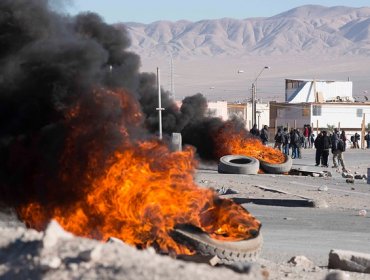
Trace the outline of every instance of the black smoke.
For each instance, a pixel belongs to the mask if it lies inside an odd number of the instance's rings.
[[[129,135],[135,139],[150,137],[158,132],[158,104],[155,74],[140,73],[140,58],[128,50],[130,42],[127,32],[107,24],[95,13],[83,13],[73,17],[59,14],[49,8],[49,0],[0,0],[0,199],[13,205],[37,201],[41,203],[72,203],[89,185],[89,178],[98,173],[107,158],[117,149],[122,149],[123,135],[119,132],[124,124],[129,131]],[[213,156],[211,137],[223,124],[219,119],[205,117],[207,106],[206,100],[200,94],[184,99],[182,106],[179,110],[166,91],[162,91],[163,121],[163,130],[168,136],[173,132],[182,132],[184,143],[195,145],[200,156],[209,159]],[[131,96],[132,100],[139,103],[144,119],[143,123],[129,123],[125,118],[132,113],[129,108],[120,106],[121,99],[119,95],[99,90],[100,87],[110,90],[122,89]],[[94,155],[97,159],[96,173],[86,175],[92,152],[91,146],[99,146],[99,153]],[[74,118],[74,110],[78,110],[80,118]],[[82,123],[84,128],[83,132],[76,130]],[[61,153],[69,148],[67,155]],[[66,141],[73,138],[73,143]]]

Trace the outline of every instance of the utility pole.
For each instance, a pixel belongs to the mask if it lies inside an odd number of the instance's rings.
[[[170,63],[170,88],[173,101],[174,99],[175,101],[175,96],[174,81],[174,77],[173,79],[174,74],[174,70],[173,59],[172,54],[170,54],[171,58]]]
[[[252,127],[255,123],[256,125],[256,113],[255,115],[256,109],[256,87],[254,82],[252,85],[252,97],[251,101],[252,105]]]
[[[164,109],[161,104],[161,96],[160,79],[160,70],[158,66],[157,69],[157,78],[158,96],[158,108],[155,109],[158,110],[159,114],[159,139],[162,140],[162,112]]]

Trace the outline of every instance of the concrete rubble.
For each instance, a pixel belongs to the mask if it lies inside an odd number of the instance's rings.
[[[329,254],[329,261],[328,268],[339,269],[349,271],[365,273],[370,273],[370,254],[366,254],[357,252],[341,250],[331,250]]]

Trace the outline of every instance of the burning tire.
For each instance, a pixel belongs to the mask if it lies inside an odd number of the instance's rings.
[[[262,249],[263,239],[260,231],[257,236],[251,239],[239,241],[224,241],[213,239],[206,233],[196,227],[185,225],[187,226],[182,226],[175,229],[173,235],[176,240],[181,243],[194,250],[200,254],[206,256],[217,256],[220,263],[229,264],[237,262],[247,262],[254,261],[259,255]]]
[[[262,160],[260,160],[260,163],[261,169],[267,173],[274,174],[280,174],[285,173],[290,171],[292,166],[292,160],[289,156],[285,155],[284,154],[285,159],[284,163],[276,164],[268,163]]]
[[[260,166],[260,164],[258,160],[252,157],[245,156],[239,155],[228,155],[221,157],[220,160],[218,167],[218,173],[237,174],[257,174]]]

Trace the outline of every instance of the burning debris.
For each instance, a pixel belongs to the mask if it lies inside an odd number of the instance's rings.
[[[105,24],[98,15],[90,13],[81,14],[75,17],[62,16],[48,9],[48,1],[5,0],[0,2],[0,26],[2,37],[0,51],[1,64],[0,69],[1,108],[0,113],[0,196],[3,201],[17,209],[19,216],[28,226],[39,230],[43,229],[51,219],[55,219],[67,230],[78,235],[104,240],[113,235],[139,248],[154,247],[161,252],[191,254],[191,249],[176,242],[169,234],[178,224],[191,224],[217,240],[236,241],[254,238],[259,232],[261,224],[246,210],[230,200],[220,199],[213,190],[199,188],[193,181],[193,173],[196,165],[193,148],[188,147],[178,152],[171,152],[166,143],[158,140],[153,136],[157,122],[155,111],[156,89],[154,75],[138,73],[140,61],[138,56],[126,50],[130,43],[126,33]],[[163,116],[165,132],[182,132],[185,143],[193,144],[202,158],[213,158],[221,153],[216,144],[220,143],[217,134],[225,124],[218,119],[204,118],[205,100],[200,94],[185,99],[179,111],[165,93],[161,102],[167,108]]]

